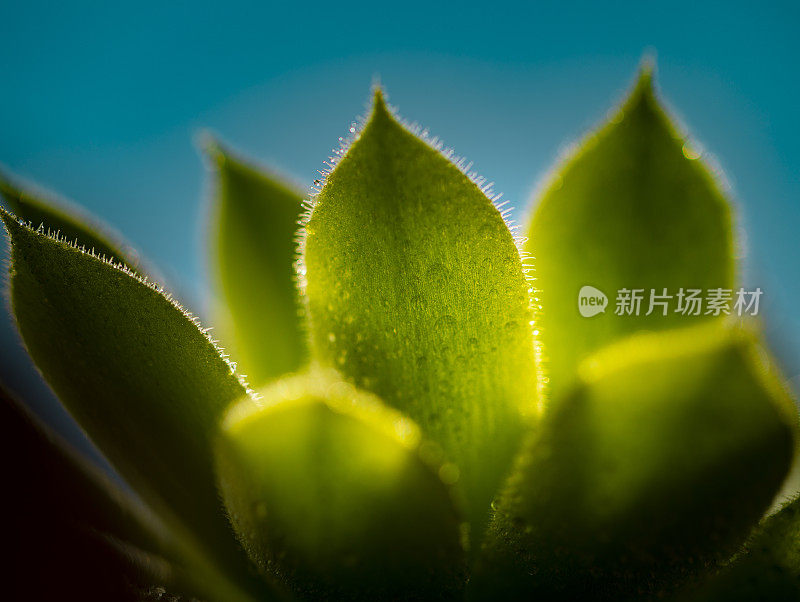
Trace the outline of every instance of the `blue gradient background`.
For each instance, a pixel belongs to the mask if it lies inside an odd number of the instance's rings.
[[[211,2],[64,3],[3,1],[0,10],[0,162],[14,173],[63,194],[115,226],[147,258],[159,267],[169,287],[202,315],[205,302],[203,223],[208,182],[192,137],[202,128],[211,128],[236,147],[308,186],[352,120],[364,111],[372,79],[378,75],[403,116],[427,126],[510,198],[521,216],[536,185],[562,150],[599,122],[629,86],[643,52],[657,55],[659,86],[679,117],[725,172],[738,206],[748,252],[746,281],[764,288],[769,333],[790,377],[800,374],[800,255],[795,235],[800,222],[799,34],[800,8],[796,2],[701,2],[453,3],[413,2],[346,4]],[[8,318],[0,324],[0,376],[18,390],[34,386],[36,408],[61,426],[66,422],[28,364],[18,362],[19,352]]]

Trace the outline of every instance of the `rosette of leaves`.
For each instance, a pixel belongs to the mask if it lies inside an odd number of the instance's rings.
[[[231,355],[110,235],[92,221],[3,177],[1,217],[10,238],[10,306],[25,348],[56,395],[117,473],[108,476],[43,425],[11,393],[3,393],[7,517],[17,558],[3,582],[12,599],[387,600],[646,600],[797,599],[800,595],[797,502],[764,519],[794,459],[797,417],[793,399],[754,327],[728,316],[642,309],[638,316],[609,311],[583,319],[575,303],[583,285],[609,293],[621,289],[735,289],[731,208],[715,178],[666,113],[645,67],[628,97],[553,173],[522,233],[507,224],[485,181],[467,172],[462,161],[400,120],[377,90],[371,110],[309,200],[283,178],[253,166],[213,140],[205,146],[215,185],[209,232],[216,333]]]

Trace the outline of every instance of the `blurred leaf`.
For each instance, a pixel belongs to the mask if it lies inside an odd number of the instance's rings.
[[[717,575],[690,594],[679,595],[676,599],[686,602],[750,602],[756,600],[767,600],[771,602],[795,602],[800,599],[800,499],[795,499],[765,521],[753,535],[735,559]]]
[[[0,497],[6,547],[13,551],[4,567],[3,594],[13,600],[32,599],[76,599],[80,593],[82,600],[136,600],[140,591],[164,577],[158,565],[142,566],[118,553],[104,536],[111,536],[148,550],[157,547],[157,539],[146,525],[145,510],[129,499],[83,459],[43,429],[0,388],[0,458],[6,494]]]
[[[264,391],[262,401],[247,399],[228,412],[218,450],[218,471],[224,499],[246,549],[264,571],[281,577],[311,599],[448,599],[458,594],[464,579],[458,517],[448,487],[441,481],[457,479],[453,466],[435,463],[436,449],[421,442],[419,429],[411,420],[332,375],[317,373],[283,379]]]
[[[678,133],[653,91],[651,70],[645,67],[631,95],[602,128],[582,143],[564,166],[555,171],[534,212],[525,249],[534,257],[537,293],[543,312],[536,326],[540,330],[552,396],[555,400],[570,387],[580,361],[593,351],[639,329],[662,330],[710,319],[704,314],[697,317],[674,312],[678,299],[672,298],[667,317],[657,304],[649,317],[645,315],[650,308],[650,290],[674,295],[681,289],[706,289],[731,289],[734,275],[731,211],[716,181],[685,137]],[[587,319],[578,312],[578,293],[586,285],[595,287],[609,297],[605,312]],[[644,289],[640,315],[615,315],[618,289]]]
[[[460,484],[467,501],[467,515],[476,533],[488,522],[488,508],[517,450],[524,426],[522,415],[536,413],[537,386],[528,292],[519,255],[507,226],[485,193],[444,156],[403,127],[392,117],[378,91],[370,120],[323,186],[306,227],[305,263],[313,351],[319,359],[340,369],[359,386],[376,393],[389,404],[409,415],[461,470]]]
[[[187,313],[162,292],[129,273],[63,242],[33,231],[0,208],[11,242],[11,300],[17,324],[27,350],[51,387],[85,431],[129,483],[172,525],[178,523],[195,533],[226,565],[236,570],[244,562],[217,497],[210,440],[225,407],[246,392],[218,350]]]
[[[297,288],[293,266],[297,253],[296,237],[303,195],[277,179],[246,164],[214,142],[206,148],[216,170],[216,188],[214,214],[211,225],[211,261],[217,295],[220,302],[218,326],[220,336],[234,351],[240,368],[255,387],[271,379],[300,368],[307,355],[307,335],[301,326]]]
[[[635,594],[660,594],[693,574],[726,558],[739,546],[771,502],[787,472],[793,454],[796,411],[790,397],[748,334],[707,325],[668,333],[641,335],[613,345],[586,361],[580,383],[550,415],[521,458],[493,523],[493,538],[476,588],[493,599],[545,599],[549,600],[624,599]]]
[[[132,249],[117,240],[115,236],[108,233],[106,228],[87,215],[82,215],[78,208],[66,209],[63,203],[47,198],[44,195],[20,188],[0,171],[0,195],[6,207],[19,218],[30,223],[34,230],[42,226],[71,243],[75,243],[98,256],[124,263],[133,271],[139,271],[139,261]]]
[[[0,497],[0,513],[4,518],[4,545],[12,552],[4,563],[3,595],[12,600],[41,600],[130,601],[139,600],[149,592],[169,591],[174,594],[197,595],[220,601],[249,599],[225,582],[210,565],[203,563],[169,536],[166,527],[137,500],[122,490],[97,468],[88,462],[28,412],[0,386],[0,463],[7,494]]]

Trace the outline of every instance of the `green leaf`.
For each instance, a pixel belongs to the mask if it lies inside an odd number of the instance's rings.
[[[742,551],[719,573],[692,593],[680,595],[676,599],[685,602],[750,602],[754,600],[767,600],[771,602],[794,602],[800,598],[800,497],[784,505],[781,510],[764,521],[750,538]]]
[[[797,415],[792,400],[750,336],[742,331],[730,331],[712,324],[665,333],[635,336],[601,351],[583,365],[580,384],[553,411],[522,456],[500,504],[477,589],[493,599],[581,600],[586,598],[619,600],[635,594],[659,594],[727,557],[739,546],[773,499],[792,462]]]
[[[464,582],[460,521],[448,488],[442,481],[455,479],[455,466],[437,463],[442,452],[420,440],[420,430],[414,422],[331,374],[318,372],[280,380],[264,391],[261,400],[246,399],[227,413],[218,447],[218,470],[220,486],[234,525],[251,557],[266,574],[277,575],[309,599],[395,599],[448,599],[457,595]]]
[[[734,272],[731,210],[715,179],[686,138],[678,132],[653,91],[651,70],[645,67],[631,95],[602,128],[583,142],[563,166],[555,171],[537,205],[530,224],[526,249],[534,257],[537,295],[543,311],[537,322],[552,396],[555,401],[568,389],[582,359],[603,346],[641,329],[660,331],[710,319],[704,314],[697,317],[676,313],[677,299],[672,298],[667,317],[657,304],[649,317],[650,290],[675,296],[681,288],[703,290],[733,287]],[[588,284],[608,295],[606,311],[586,319],[578,311],[578,291]],[[643,289],[640,315],[615,315],[617,290]]]
[[[197,536],[227,566],[236,571],[244,560],[216,495],[211,440],[225,406],[245,393],[244,387],[218,349],[192,318],[159,289],[127,271],[22,224],[1,208],[0,214],[11,239],[11,299],[16,322],[28,352],[55,393],[84,430],[120,473],[172,526],[177,525]]]
[[[533,316],[520,258],[510,231],[484,191],[439,152],[406,129],[389,113],[379,91],[368,123],[325,182],[306,225],[305,264],[313,351],[318,359],[339,369],[360,387],[371,391],[418,422],[426,436],[439,443],[461,472],[460,485],[467,501],[467,514],[474,532],[480,532],[488,519],[489,505],[507,471],[526,424],[523,417],[537,412],[537,381],[531,325]]]
[[[31,600],[140,601],[143,593],[165,591],[223,601],[251,599],[231,585],[191,549],[180,544],[164,524],[135,498],[121,489],[106,475],[53,433],[0,386],[0,468],[9,495],[0,496],[0,516],[4,517],[4,545],[14,553],[4,562],[3,596],[16,600]]]
[[[245,163],[213,141],[206,147],[216,173],[216,190],[211,229],[211,262],[217,300],[218,332],[237,358],[240,368],[254,386],[259,386],[271,379],[300,368],[307,358],[307,335],[301,325],[294,263],[297,258],[296,242],[302,195],[287,184]]]
[[[109,233],[106,226],[100,224],[93,218],[85,214],[76,207],[68,208],[61,202],[48,198],[43,194],[24,189],[0,172],[0,196],[7,208],[19,218],[30,223],[35,230],[42,226],[55,235],[77,245],[98,256],[124,263],[131,270],[141,272],[136,252],[129,246],[121,242],[116,235]]]

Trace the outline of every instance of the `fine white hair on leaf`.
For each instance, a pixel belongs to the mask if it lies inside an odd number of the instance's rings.
[[[202,156],[207,171],[212,177],[207,179],[204,195],[204,211],[206,224],[215,223],[218,218],[220,207],[216,198],[219,193],[219,181],[222,171],[220,164],[216,159],[221,157],[243,165],[293,191],[298,191],[302,189],[295,179],[275,170],[267,164],[249,157],[229,143],[216,133],[208,129],[204,129],[196,133],[195,138],[197,147],[203,151]],[[293,280],[298,296],[302,297],[304,290],[304,285],[301,281],[295,260],[293,264]],[[307,329],[307,323],[303,319],[305,311],[305,305],[300,303],[297,316],[303,329]],[[296,250],[298,246],[301,233],[299,228],[295,232],[292,241]],[[307,201],[301,200],[301,212],[305,212]],[[216,239],[213,235],[210,239],[216,245]]]
[[[564,167],[568,165],[579,155],[599,142],[599,135],[607,125],[619,123],[625,116],[623,109],[638,81],[638,73],[636,79],[620,92],[604,114],[604,118],[589,126],[572,141],[559,146],[555,159],[545,171],[541,174],[532,188],[527,200],[525,214],[523,221],[529,224],[539,202],[550,187],[560,180]],[[653,91],[663,112],[668,118],[675,133],[675,138],[695,154],[694,159],[701,159],[712,180],[734,209],[736,218],[740,213],[737,209],[737,199],[734,187],[717,156],[706,150],[704,146],[690,131],[680,111],[660,92],[658,84],[654,77],[652,83]],[[655,73],[655,57],[651,51],[641,59],[641,68]]]
[[[525,265],[526,258],[523,246],[526,239],[518,234],[522,226],[511,217],[516,208],[508,205],[508,200],[500,201],[504,194],[494,192],[495,183],[472,170],[473,162],[455,154],[454,149],[445,146],[442,140],[437,136],[431,136],[429,129],[416,122],[410,122],[399,115],[397,108],[388,102],[388,95],[379,83],[373,82],[373,91],[381,89],[386,107],[395,120],[405,129],[437,152],[461,171],[487,198],[496,209],[511,234],[523,265],[523,270],[526,280],[530,279]],[[309,198],[303,201],[303,209],[298,220],[299,229],[296,236],[297,256],[294,265],[301,297],[305,297],[306,286],[307,282],[305,260],[306,226],[311,218],[319,194],[325,186],[328,177],[347,153],[353,144],[360,136],[369,119],[372,107],[368,102],[364,111],[349,127],[347,135],[338,138],[339,146],[332,150],[332,155],[323,163],[324,169],[317,170],[318,175],[310,189]]]
[[[4,183],[15,194],[29,202],[32,200],[37,204],[47,207],[56,214],[82,225],[105,243],[126,256],[124,257],[134,269],[154,273],[154,268],[142,260],[138,252],[122,235],[118,230],[89,212],[79,204],[60,194],[40,184],[11,173],[0,164],[0,183]]]
[[[9,212],[3,211],[22,226],[38,236],[42,236],[65,246],[104,264],[120,272],[152,290],[164,299],[195,327],[224,363],[248,395],[252,398],[257,398],[257,394],[250,386],[243,375],[237,372],[237,363],[233,362],[220,344],[208,333],[211,329],[202,327],[200,318],[185,308],[172,294],[159,284],[150,280],[147,275],[141,275],[131,269],[122,262],[95,253],[93,249],[88,249],[77,240],[72,240],[60,235],[60,230],[53,231],[41,225],[35,230],[30,223],[20,219]],[[12,240],[11,233],[7,231],[8,238]]]

